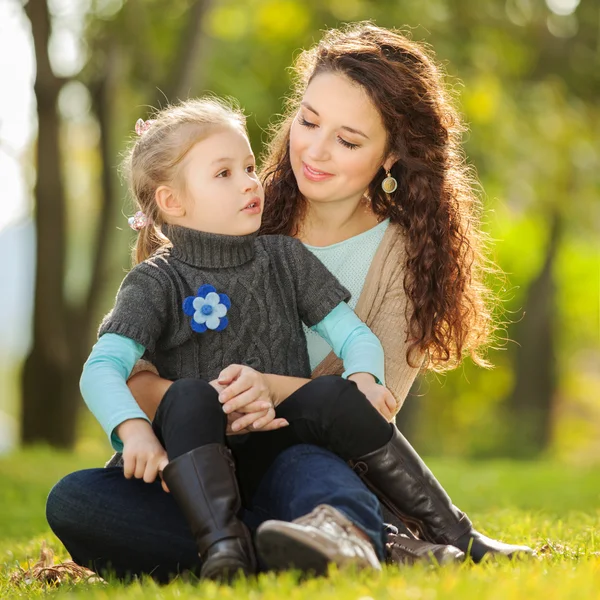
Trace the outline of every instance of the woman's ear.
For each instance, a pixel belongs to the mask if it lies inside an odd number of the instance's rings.
[[[185,216],[186,213],[185,208],[180,198],[170,186],[162,185],[156,189],[155,198],[157,204],[160,210],[166,217],[179,218]]]
[[[398,157],[394,155],[390,155],[384,162],[382,166],[386,173],[391,170],[392,166],[397,162],[398,158]]]

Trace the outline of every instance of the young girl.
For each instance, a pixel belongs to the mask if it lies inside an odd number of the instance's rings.
[[[320,334],[344,361],[346,373],[366,394],[383,379],[383,351],[378,340],[345,303],[350,294],[298,240],[284,236],[258,236],[264,200],[242,114],[220,101],[204,98],[170,107],[158,113],[153,121],[137,122],[138,135],[127,163],[132,192],[141,210],[130,222],[140,232],[136,253],[137,263],[121,284],[113,310],[105,317],[99,331],[100,338],[84,367],[80,385],[85,401],[108,434],[115,449],[124,451],[125,471],[152,483],[159,471],[192,528],[203,564],[201,576],[222,580],[238,571],[250,574],[256,569],[249,533],[237,515],[241,504],[229,445],[239,466],[242,491],[250,494],[275,456],[291,444],[310,442],[329,446],[345,458],[360,456],[373,449],[372,433],[353,439],[333,426],[339,418],[336,412],[352,412],[356,424],[364,423],[362,414],[372,413],[386,431],[389,426],[354,385],[335,377],[325,377],[307,384],[286,400],[279,425],[293,425],[267,436],[243,436],[226,443],[226,416],[219,401],[219,379],[225,366],[248,363],[262,372],[308,378],[310,369],[302,322]],[[145,353],[162,375],[175,381],[161,402],[152,426],[131,395],[125,383],[136,361]],[[238,410],[252,414],[257,429],[263,427],[276,416],[272,402],[248,396],[238,402]],[[380,567],[374,549],[366,543],[366,564]]]

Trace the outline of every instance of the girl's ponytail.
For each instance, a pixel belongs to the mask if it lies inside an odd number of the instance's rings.
[[[151,256],[162,247],[169,243],[168,240],[153,224],[150,223],[139,230],[137,240],[132,252],[132,259],[133,265],[139,264]]]

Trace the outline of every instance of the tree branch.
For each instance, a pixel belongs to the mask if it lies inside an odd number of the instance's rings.
[[[185,29],[181,36],[181,41],[173,63],[172,76],[164,92],[169,102],[175,102],[188,96],[196,78],[196,71],[202,40],[202,27],[205,14],[212,4],[212,0],[197,0],[191,7]]]

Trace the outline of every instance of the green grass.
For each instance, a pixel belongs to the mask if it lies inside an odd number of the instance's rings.
[[[505,562],[444,568],[386,568],[382,575],[332,572],[330,577],[300,582],[294,574],[260,576],[255,582],[240,582],[233,587],[220,587],[210,583],[193,584],[180,581],[161,587],[148,580],[125,585],[119,583],[49,587],[36,584],[17,587],[9,585],[8,577],[18,564],[26,566],[28,559],[37,559],[42,541],[46,540],[61,560],[68,558],[63,548],[47,527],[44,516],[45,497],[52,484],[70,470],[100,465],[106,454],[103,445],[90,442],[75,454],[58,453],[43,449],[24,451],[0,459],[0,599],[20,598],[161,599],[211,598],[312,600],[339,598],[351,600],[384,599],[433,600],[482,598],[493,599],[541,598],[545,600],[600,599],[600,468],[579,469],[555,463],[465,462],[431,461],[432,468],[451,493],[455,502],[469,513],[481,530],[506,541],[523,542],[545,550],[538,559],[514,564]]]

